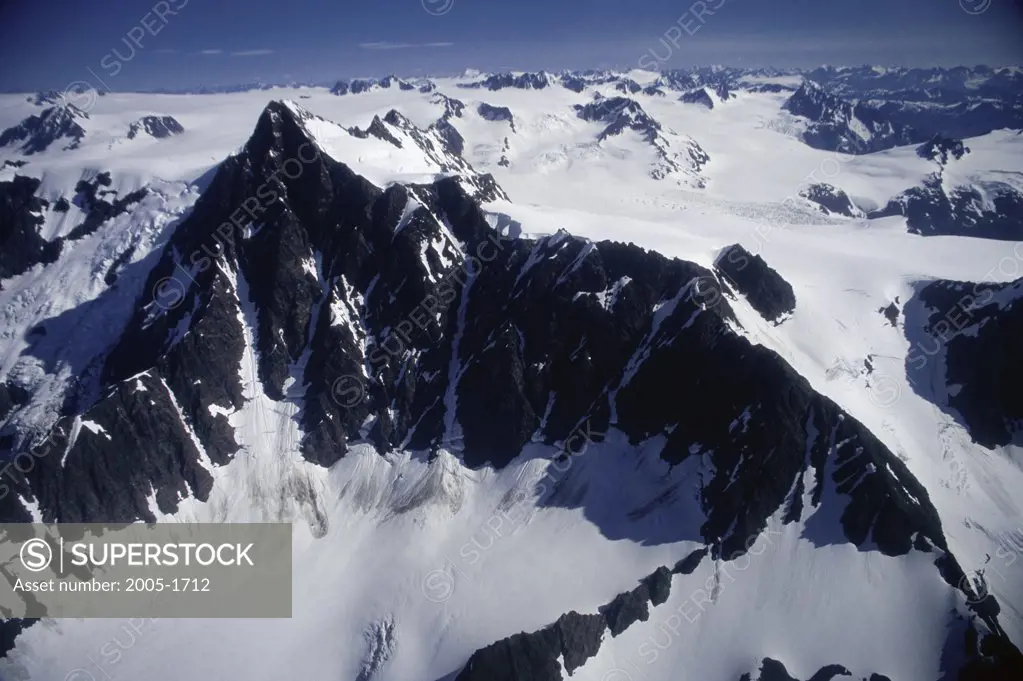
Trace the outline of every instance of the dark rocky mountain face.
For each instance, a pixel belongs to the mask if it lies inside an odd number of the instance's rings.
[[[761,93],[771,93],[794,92],[797,88],[788,85],[777,83],[754,83],[741,85],[741,89],[748,92]]]
[[[432,126],[440,137],[443,147],[449,154],[460,157],[464,150],[465,143],[464,139],[455,127],[447,120],[447,119],[442,118]]]
[[[827,94],[803,92],[805,85],[794,96],[792,112],[818,122],[822,119],[809,113],[799,113],[796,109],[811,111],[820,109],[820,100],[828,100],[823,108],[833,113],[824,116],[820,131],[807,137],[807,142],[814,146],[853,153],[881,150],[899,144],[921,143],[936,135],[959,139],[986,134],[996,129],[1023,129],[1023,72],[1012,69],[991,69],[986,67],[942,69],[875,69],[871,67],[829,68],[808,71],[805,78]],[[842,119],[848,120],[853,114],[876,134],[864,150],[843,129]]]
[[[917,148],[917,154],[921,157],[936,161],[942,166],[946,166],[950,158],[958,160],[970,152],[969,148],[965,146],[962,140],[949,138],[938,134]]]
[[[472,83],[458,84],[459,87],[474,89],[480,88],[495,91],[508,88],[525,89],[543,89],[552,85],[555,81],[546,72],[528,72],[517,75],[510,73],[501,73],[492,75],[480,81]]]
[[[975,137],[1006,128],[1013,130],[1023,129],[1023,102],[1017,96],[1017,101],[979,99],[972,96],[953,103],[926,106],[914,101],[870,100],[880,115],[891,122],[893,126],[909,126],[924,136],[941,135],[956,138]]]
[[[35,105],[44,107],[48,105],[54,105],[59,104],[62,100],[62,94],[55,90],[48,90],[39,92],[26,98],[27,101]]]
[[[411,91],[416,89],[416,86],[401,79],[393,75],[389,75],[379,81],[380,86],[386,89],[396,85],[401,91]]]
[[[711,158],[694,140],[687,141],[683,152],[685,167],[680,162],[679,156],[669,151],[671,143],[664,137],[661,124],[647,113],[637,101],[624,97],[603,97],[599,96],[585,105],[575,105],[576,116],[584,120],[608,124],[596,137],[599,142],[621,134],[627,130],[631,130],[639,134],[643,140],[652,146],[661,160],[659,165],[651,169],[650,175],[655,179],[663,179],[670,172],[690,172],[697,173]]]
[[[661,86],[671,90],[688,91],[696,88],[702,85],[702,79],[698,76],[689,71],[683,70],[667,70],[662,72],[659,82]]]
[[[877,68],[869,66],[851,67],[821,67],[806,73],[807,78],[819,82],[843,97],[870,97],[875,94],[890,97],[911,93],[916,101],[932,101],[952,104],[961,102],[968,98],[1005,100],[1011,102],[1017,99],[1023,88],[1023,72],[1015,68],[1005,68],[993,69],[987,66],[943,68]]]
[[[576,115],[583,120],[596,122],[607,123],[607,126],[599,136],[600,140],[620,134],[626,129],[630,129],[639,133],[648,141],[652,141],[657,136],[661,129],[660,123],[647,114],[640,104],[633,99],[622,97],[612,97],[598,99],[585,105],[575,105]]]
[[[401,142],[394,136],[383,122],[378,116],[375,115],[370,125],[364,130],[356,126],[347,129],[348,132],[354,136],[364,139],[371,136],[389,143],[398,148],[402,148]]]
[[[500,121],[505,121],[509,123],[513,132],[515,131],[514,118],[511,110],[507,107],[493,106],[481,101],[477,108],[477,113],[486,120],[495,122]]]
[[[442,93],[437,92],[433,96],[432,101],[439,103],[445,108],[441,118],[447,119],[453,117],[457,118],[461,117],[465,106],[464,102],[460,100],[446,96]]]
[[[929,137],[906,124],[894,122],[882,112],[870,105],[862,102],[851,103],[831,94],[814,82],[808,80],[784,103],[783,108],[794,115],[808,119],[810,123],[803,133],[804,142],[815,148],[854,154],[869,153],[907,144],[920,143]],[[870,137],[861,137],[857,130],[865,130]]]
[[[86,218],[66,235],[52,241],[45,240],[38,232],[45,220],[42,213],[51,206],[47,200],[34,196],[40,185],[39,179],[16,175],[12,181],[0,182],[0,271],[0,280],[23,273],[37,264],[49,264],[57,260],[66,244],[91,234],[106,221],[123,213],[139,202],[148,193],[145,188],[116,199],[116,190],[100,189],[111,184],[110,173],[99,173],[90,180],[80,180],[76,186],[75,205],[86,213]],[[70,208],[68,200],[62,197],[54,205],[53,210],[66,211]]]
[[[0,182],[0,280],[22,273],[39,262],[50,261],[56,258],[56,253],[52,253],[53,247],[39,233],[39,228],[44,222],[43,212],[48,206],[48,202],[35,196],[41,180],[24,176],[16,176],[12,181]]]
[[[184,132],[184,128],[176,119],[171,116],[161,116],[149,115],[141,118],[137,121],[130,124],[128,133],[127,135],[128,139],[134,139],[140,132],[144,132],[152,137],[160,139],[164,138]]]
[[[828,183],[814,183],[800,190],[799,195],[804,198],[818,205],[821,211],[828,215],[840,215],[848,217],[865,217],[865,213],[856,206],[845,192]]]
[[[88,114],[72,104],[64,102],[47,108],[38,114],[30,116],[16,125],[6,129],[0,135],[0,147],[17,146],[18,150],[27,155],[40,152],[61,141],[65,141],[64,150],[76,148],[84,137],[86,131],[79,122],[89,118]]]
[[[714,109],[714,103],[705,88],[699,88],[684,93],[679,99],[681,102],[701,105],[709,109]]]
[[[624,94],[635,94],[640,92],[643,88],[633,80],[628,78],[622,78],[615,86],[615,90]]]
[[[734,97],[735,95],[731,92],[729,82],[726,80],[718,82],[714,86],[714,90],[715,92],[721,100],[725,101]]]
[[[100,172],[90,179],[79,181],[76,185],[73,203],[87,215],[85,220],[69,232],[64,240],[74,240],[92,234],[103,223],[125,212],[132,206],[140,201],[147,193],[148,189],[141,189],[117,198],[118,190],[104,189],[112,184],[110,172]]]
[[[787,105],[793,114],[808,117],[814,124],[804,139],[812,146],[851,153],[867,153],[906,144],[919,144],[936,135],[958,138],[977,136],[999,129],[1023,129],[1023,71],[1011,67],[996,69],[981,66],[972,68],[878,69],[871,67],[826,67],[805,71],[794,69],[707,67],[664,70],[653,85],[659,88],[687,93],[703,87],[714,90],[723,101],[739,90],[776,93],[793,92],[794,101]],[[802,75],[805,79],[803,87],[795,88],[786,84],[759,81],[764,77]],[[854,128],[870,131],[871,138],[865,141],[855,135]],[[849,125],[854,116],[864,127]]]
[[[370,90],[376,82],[372,80],[357,79],[351,81],[349,84],[349,92],[352,94],[359,94]]]
[[[723,250],[718,256],[715,262],[715,269],[730,286],[746,297],[753,308],[769,321],[777,323],[795,310],[796,301],[792,286],[786,281],[758,255],[754,255],[737,243]]]
[[[386,89],[396,87],[403,91],[412,91],[418,88],[422,93],[433,91],[433,84],[429,80],[418,85],[392,75],[377,79],[363,79],[339,80],[331,87],[330,92],[335,95],[341,96],[349,94],[360,94],[376,87]]]
[[[559,656],[563,656],[566,672],[570,674],[599,651],[602,636],[608,625],[603,615],[581,615],[573,611],[562,616],[556,623],[534,633],[521,633],[498,642],[475,653],[466,666],[456,677],[456,681],[558,681],[563,679]]]
[[[743,77],[750,76],[781,75],[780,73],[770,72],[760,69],[740,69],[728,67],[697,67],[690,69],[676,69],[663,71],[656,84],[661,87],[682,92],[688,92],[698,88],[706,88],[716,93],[720,99],[725,100],[734,97],[733,90],[741,89],[740,81]]]
[[[588,83],[587,80],[579,76],[572,74],[564,74],[561,79],[561,85],[568,90],[578,93],[583,92]]]
[[[180,224],[149,276],[133,318],[107,358],[96,397],[65,417],[49,437],[62,456],[41,456],[0,503],[0,520],[23,521],[29,516],[20,499],[34,500],[45,521],[151,521],[147,497],[153,492],[160,510],[171,513],[185,494],[206,500],[211,482],[201,457],[220,467],[233,459],[241,444],[225,412],[245,406],[241,374],[250,371],[271,401],[295,404],[305,459],[327,467],[345,456],[352,441],[368,442],[382,453],[398,448],[427,453],[452,448],[468,467],[505,467],[535,438],[549,444],[565,441],[584,422],[594,442],[617,428],[633,446],[663,435],[661,458],[673,466],[688,460],[705,462],[698,488],[703,552],[673,568],[660,570],[592,614],[569,613],[536,635],[517,634],[495,652],[476,653],[459,678],[560,679],[559,655],[573,669],[597,651],[604,628],[620,633],[667,599],[672,574],[691,572],[703,557],[740,556],[779,511],[790,524],[826,504],[838,519],[813,541],[848,543],[887,554],[927,553],[950,588],[969,589],[925,489],[873,433],[812,387],[776,354],[741,335],[729,301],[743,294],[764,317],[777,320],[796,304],[790,286],[760,258],[733,246],[729,251],[748,262],[719,258],[715,271],[620,243],[587,241],[562,232],[537,240],[507,238],[492,229],[478,199],[504,195],[489,176],[475,174],[429,131],[420,131],[396,111],[374,121],[370,133],[400,145],[391,129],[466,176],[417,185],[375,186],[316,147],[304,125],[311,115],[277,101],[265,108],[245,149],[224,161],[189,217]],[[1003,640],[993,596],[972,606],[997,641]],[[542,503],[587,508],[587,499],[555,494]],[[254,363],[245,363],[246,333],[254,337]],[[102,428],[74,428],[77,415]],[[637,117],[625,100],[621,112]],[[581,115],[601,116],[583,106]]]
[[[896,129],[910,129],[915,131],[913,143],[921,142],[928,137],[939,134],[955,138],[965,138],[983,135],[997,129],[1023,129],[1023,101],[1000,100],[995,101],[970,97],[947,104],[924,106],[917,102],[886,99],[875,99],[865,100],[860,104],[879,119],[887,121]]]
[[[911,347],[906,362],[907,375],[914,390],[962,424],[975,442],[989,448],[1023,443],[1023,393],[1019,388],[1023,379],[1023,358],[1017,350],[1023,340],[1023,278],[1006,284],[970,283],[940,280],[922,285],[905,307],[905,333]]]
[[[984,194],[977,186],[969,185],[946,188],[941,173],[934,173],[919,186],[911,188],[889,201],[885,207],[869,213],[868,218],[906,216],[909,232],[926,236],[939,235],[956,235],[1015,241],[1023,240],[1023,195],[1011,185],[999,182],[990,182],[983,185]]]
[[[764,658],[759,671],[758,681],[801,681],[790,675],[784,665],[780,662],[771,658]],[[808,681],[831,681],[840,677],[848,677],[852,674],[844,667],[840,665],[827,665],[815,673]],[[891,681],[887,677],[873,673],[869,681]],[[742,675],[739,681],[750,681],[751,675],[747,673]]]
[[[876,69],[872,66],[828,67],[812,70],[734,69],[730,67],[698,67],[664,72],[661,79],[666,87],[684,92],[706,86],[715,89],[723,97],[722,91],[746,90],[752,92],[791,92],[795,88],[778,83],[750,82],[751,78],[800,75],[832,96],[831,109],[848,108],[880,138],[873,142],[878,150],[899,144],[920,143],[937,134],[961,138],[983,135],[996,129],[1023,129],[1023,72],[1013,67],[990,69],[986,66],[960,67],[953,69]],[[835,151],[844,138],[849,152],[858,154],[854,138],[847,137],[839,124],[833,131],[823,130],[806,141]],[[816,122],[820,118],[807,113],[798,113]],[[899,142],[907,133],[912,140]],[[815,99],[804,94],[799,99]],[[817,108],[817,104],[809,103],[809,109]]]
[[[998,181],[950,186],[945,177],[945,167],[951,162],[959,160],[970,153],[970,149],[959,139],[936,134],[917,148],[917,155],[935,162],[938,170],[927,177],[919,186],[909,188],[893,198],[882,208],[869,212],[868,218],[905,216],[909,232],[926,236],[941,235],[954,235],[1015,241],[1023,238],[1023,194],[1014,185]]]
[[[988,657],[975,650],[968,662],[959,672],[957,678],[963,681],[995,680],[1013,678],[1023,663],[1018,657],[993,656]],[[854,677],[850,671],[840,664],[825,665],[806,680],[809,681],[893,681],[888,676],[873,672],[868,678]],[[802,681],[791,675],[782,662],[769,658],[763,658],[757,677],[758,681]],[[740,676],[739,681],[750,681],[751,675],[747,673]]]

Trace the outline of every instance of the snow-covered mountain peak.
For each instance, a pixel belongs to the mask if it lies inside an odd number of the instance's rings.
[[[445,176],[458,176],[472,188],[473,195],[485,201],[508,197],[490,175],[477,172],[462,155],[464,142],[456,129],[444,117],[425,129],[418,127],[405,114],[393,108],[381,116],[376,114],[365,129],[355,126],[347,128],[314,114],[292,100],[274,100],[268,104],[259,118],[254,133],[245,146],[249,151],[255,142],[261,150],[273,148],[275,156],[293,160],[305,144],[349,166],[382,188],[396,181],[429,181]],[[262,158],[266,152],[258,151],[255,156]]]
[[[700,87],[683,93],[679,99],[679,101],[690,104],[697,104],[705,107],[708,109],[713,109],[715,105],[714,100],[705,87]]]
[[[804,80],[803,84],[785,102],[784,109],[796,116],[807,119],[809,123],[802,136],[807,143],[819,148],[857,154],[878,151],[896,146],[922,141],[925,137],[922,133],[909,126],[893,120],[877,107],[868,102],[849,102],[837,96],[812,80]]]
[[[466,104],[462,101],[439,92],[434,92],[431,97],[431,101],[441,104],[443,108],[442,118],[461,117]]]
[[[544,71],[536,72],[509,72],[490,75],[482,79],[465,83],[459,83],[459,87],[474,89],[484,89],[495,91],[510,88],[525,90],[539,90],[549,87],[557,81],[557,77]]]
[[[785,108],[795,115],[802,116],[815,121],[839,121],[848,119],[851,115],[851,104],[830,93],[821,84],[809,79],[804,79],[800,86],[785,103]]]
[[[55,143],[64,143],[63,150],[77,148],[87,132],[81,123],[89,118],[89,114],[69,101],[59,101],[38,114],[34,114],[0,133],[0,147],[14,147],[23,154],[30,155],[44,151]]]
[[[582,120],[606,124],[597,136],[598,143],[613,140],[627,131],[634,132],[655,151],[658,161],[648,170],[653,178],[661,179],[670,175],[682,181],[698,186],[702,185],[701,169],[711,159],[695,140],[665,128],[644,110],[636,100],[622,96],[604,97],[598,95],[595,100],[584,105],[575,104],[576,115]]]
[[[401,91],[413,91],[418,89],[421,93],[433,90],[433,84],[429,80],[421,79],[419,83],[414,83],[393,75],[389,75],[382,78],[339,80],[331,88],[331,93],[340,96],[349,94],[353,95],[394,88]]]
[[[184,132],[183,126],[172,116],[160,115],[146,115],[129,125],[129,129],[127,135],[127,139],[134,139],[140,132],[156,139],[162,139],[174,135],[180,134]]]

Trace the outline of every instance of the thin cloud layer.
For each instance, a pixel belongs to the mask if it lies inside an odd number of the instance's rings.
[[[227,54],[232,57],[244,57],[263,56],[273,54],[275,50],[269,49],[259,49],[241,50],[226,52],[222,49],[207,49],[197,52],[201,55],[212,56]]]
[[[359,48],[370,50],[396,50],[403,49],[434,48],[451,47],[455,43],[449,42],[406,43],[398,42],[376,41],[378,42],[368,42],[359,44]]]

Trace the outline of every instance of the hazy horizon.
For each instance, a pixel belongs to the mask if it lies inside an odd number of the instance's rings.
[[[0,91],[62,90],[74,83],[87,83],[101,90],[126,91],[220,87],[250,83],[326,82],[354,77],[454,75],[473,68],[484,72],[631,68],[656,63],[659,70],[707,65],[809,69],[824,65],[879,65],[889,67],[1009,66],[1023,64],[1023,4],[1018,0],[909,0],[894,6],[880,0],[824,6],[805,0],[780,0],[768,4],[747,0],[700,0],[678,3],[656,0],[637,5],[621,0],[565,0],[556,4],[525,0],[516,3],[474,2],[467,0],[379,0],[371,4],[291,0],[285,13],[269,0],[202,2],[194,0],[111,0],[102,9],[70,2],[6,4],[0,10]]]

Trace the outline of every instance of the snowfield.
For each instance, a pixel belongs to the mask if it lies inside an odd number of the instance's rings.
[[[748,340],[775,351],[817,390],[845,409],[902,459],[931,495],[950,547],[967,572],[988,567],[989,588],[1002,606],[1000,622],[1015,645],[1023,645],[1023,563],[1012,565],[1023,548],[1023,451],[1015,444],[988,450],[910,385],[905,368],[913,350],[903,331],[903,315],[893,326],[880,310],[911,298],[919,281],[1011,282],[1023,276],[1023,242],[909,234],[905,218],[858,219],[826,215],[798,195],[811,182],[839,186],[864,210],[876,209],[939,169],[910,145],[858,157],[813,149],[798,138],[804,123],[780,108],[790,93],[737,91],[712,109],[676,101],[679,95],[626,94],[656,120],[673,146],[692,138],[711,158],[701,170],[652,178],[657,152],[634,130],[597,142],[603,124],[581,120],[573,109],[600,94],[621,97],[611,82],[577,93],[556,85],[542,90],[464,88],[467,78],[435,79],[436,93],[390,87],[337,97],[325,88],[289,88],[211,95],[105,94],[87,112],[85,140],[74,150],[57,143],[32,156],[0,148],[0,160],[23,159],[26,166],[3,169],[0,182],[22,174],[42,180],[37,194],[50,202],[40,234],[49,240],[68,235],[86,216],[76,205],[64,214],[51,209],[59,197],[74,198],[76,183],[108,171],[119,196],[148,187],[141,203],[67,246],[57,261],[4,280],[0,292],[0,375],[33,390],[33,409],[18,413],[18,426],[41,433],[53,425],[71,381],[97,368],[128,322],[141,289],[176,226],[189,214],[218,164],[244,146],[268,101],[284,99],[321,118],[307,124],[321,150],[382,188],[394,182],[426,182],[448,172],[404,135],[402,146],[350,133],[395,108],[424,131],[445,114],[440,92],[465,104],[462,114],[446,118],[465,140],[463,157],[479,173],[491,173],[509,197],[485,205],[494,224],[512,225],[516,236],[541,237],[563,230],[586,239],[623,241],[711,268],[724,247],[737,243],[766,260],[792,287],[798,304],[781,324],[768,323],[742,296],[730,302]],[[384,456],[360,444],[329,469],[310,463],[300,453],[299,400],[271,400],[258,375],[255,313],[247,307],[249,283],[236,275],[231,283],[241,307],[246,349],[239,367],[246,406],[224,410],[243,450],[225,467],[204,460],[215,482],[207,503],[186,497],[172,516],[151,508],[161,522],[294,522],[293,617],[289,620],[155,620],[130,635],[123,620],[49,620],[25,630],[0,665],[0,678],[14,681],[232,679],[401,681],[454,679],[474,651],[510,635],[540,629],[570,611],[592,613],[662,565],[670,567],[700,547],[699,456],[672,468],[658,456],[664,440],[655,437],[635,449],[614,429],[562,472],[551,467],[557,449],[534,441],[509,467],[472,469],[461,464],[457,442],[431,462],[420,452],[396,451]],[[735,560],[703,560],[692,574],[674,574],[670,599],[616,638],[606,632],[599,653],[570,676],[577,681],[736,681],[747,672],[755,680],[763,657],[781,660],[795,678],[808,679],[826,664],[842,664],[858,679],[882,672],[893,681],[936,681],[957,661],[943,659],[947,639],[962,636],[964,597],[943,583],[928,554],[894,557],[821,538],[838,518],[824,505],[796,524],[773,517],[753,552]],[[943,170],[946,185],[1001,182],[1023,190],[1023,135],[999,130],[964,141],[972,152]],[[538,505],[531,490],[545,475],[558,483],[558,493],[635,510],[626,527],[618,516],[589,517],[599,505]],[[130,123],[146,115],[173,116],[185,131],[165,138],[126,137]],[[40,111],[22,95],[1,95],[0,130]],[[477,112],[480,103],[509,108],[515,122],[487,120]],[[133,250],[114,288],[103,277],[129,245]],[[32,346],[30,330],[46,320],[48,336]],[[658,75],[634,71],[629,76],[645,87]],[[122,651],[115,663],[103,650],[113,640]],[[77,437],[104,437],[85,421]]]

